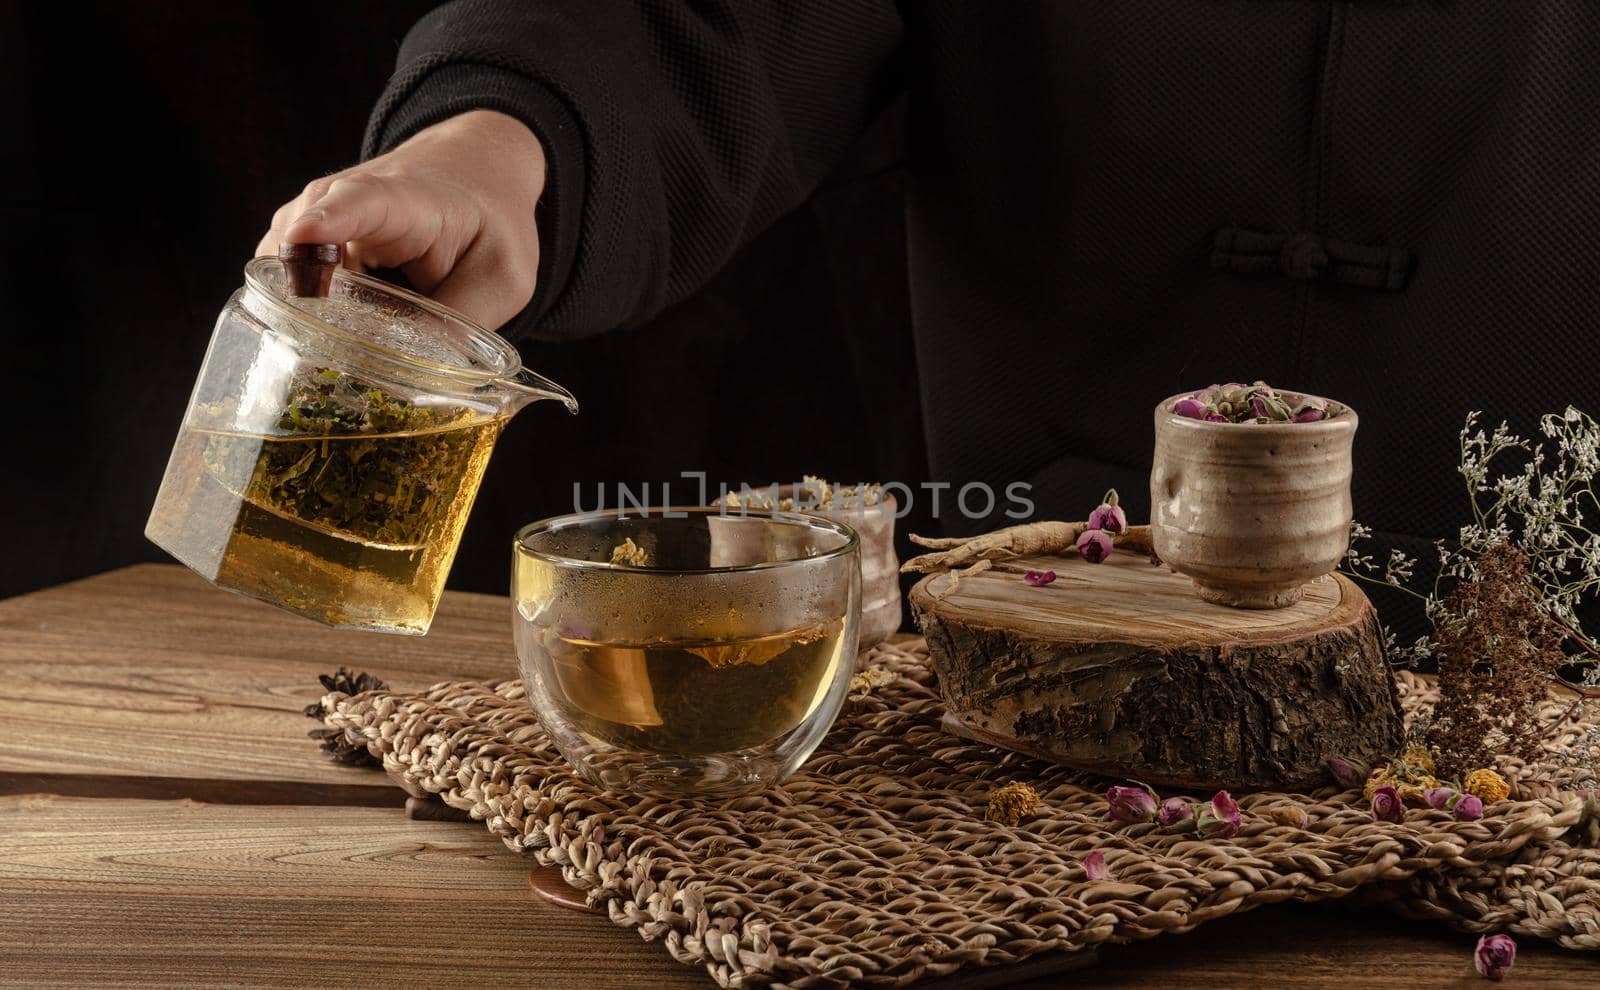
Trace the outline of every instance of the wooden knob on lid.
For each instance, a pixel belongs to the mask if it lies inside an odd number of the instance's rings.
[[[279,249],[278,256],[286,272],[290,294],[297,297],[327,297],[330,288],[332,276],[342,257],[342,247],[338,244],[283,243]]]

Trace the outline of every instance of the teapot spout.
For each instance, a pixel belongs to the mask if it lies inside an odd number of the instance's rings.
[[[515,374],[499,380],[499,384],[508,392],[508,404],[511,411],[515,412],[532,402],[544,400],[556,400],[561,402],[571,414],[578,414],[579,408],[577,400],[567,389],[540,375],[525,368],[519,368]]]

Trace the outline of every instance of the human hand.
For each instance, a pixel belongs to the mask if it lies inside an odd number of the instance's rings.
[[[342,243],[347,267],[397,267],[417,290],[491,328],[500,328],[527,305],[535,289],[540,247],[533,212],[545,184],[546,162],[541,145],[529,129],[517,119],[494,111],[478,110],[456,116],[421,131],[383,156],[309,183],[301,194],[275,212],[271,228],[257,246],[257,255],[276,255],[282,242]]]

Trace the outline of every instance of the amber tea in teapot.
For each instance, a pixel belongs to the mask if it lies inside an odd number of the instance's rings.
[[[334,626],[406,633],[426,632],[495,441],[508,418],[529,401],[549,397],[576,406],[565,390],[521,368],[514,348],[451,311],[364,275],[333,270],[334,250],[318,257],[255,260],[246,268],[246,284],[222,314],[145,532],[153,541],[214,583]]]

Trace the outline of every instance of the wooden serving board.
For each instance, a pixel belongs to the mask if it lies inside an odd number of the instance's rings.
[[[957,734],[1111,776],[1194,789],[1308,788],[1327,781],[1326,759],[1335,756],[1381,761],[1400,745],[1401,719],[1377,615],[1356,584],[1337,573],[1310,583],[1300,603],[1278,610],[1245,610],[1212,604],[1197,598],[1188,579],[1142,556],[1123,552],[1096,566],[1074,558],[1024,557],[953,583],[946,573],[923,579],[911,592],[912,608],[927,640],[947,707],[945,727]],[[1044,587],[1030,586],[1021,575],[1027,569],[1056,571],[1058,580]]]

